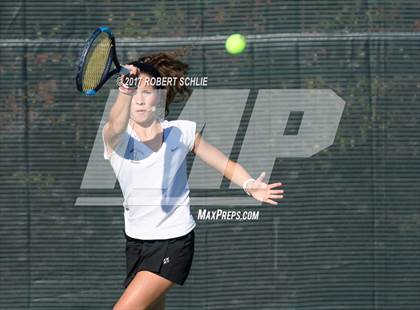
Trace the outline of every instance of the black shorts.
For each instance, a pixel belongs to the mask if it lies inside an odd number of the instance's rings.
[[[150,271],[182,286],[187,278],[191,267],[194,251],[194,230],[183,236],[169,239],[159,240],[142,240],[129,237],[123,229],[126,240],[126,259],[127,275],[123,284],[125,289],[139,271],[144,270]]]

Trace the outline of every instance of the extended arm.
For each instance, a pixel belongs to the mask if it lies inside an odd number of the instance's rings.
[[[194,146],[192,152],[197,155],[207,164],[215,169],[231,181],[241,187],[243,186],[244,182],[252,178],[246,170],[238,163],[231,160],[215,147],[209,143],[198,133],[196,133]],[[284,193],[284,190],[275,190],[273,188],[283,185],[280,183],[267,184],[261,181],[265,175],[265,171],[255,180],[248,183],[249,185],[245,188],[255,199],[275,205],[278,204],[270,198],[283,198],[283,195],[276,195]]]

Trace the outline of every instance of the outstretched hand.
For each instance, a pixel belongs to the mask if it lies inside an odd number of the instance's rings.
[[[283,183],[276,183],[268,184],[262,181],[267,173],[262,172],[258,178],[247,186],[247,190],[251,195],[254,198],[259,201],[268,203],[274,205],[278,205],[278,203],[272,199],[282,199],[283,197],[284,190],[278,189],[274,189],[280,187]]]

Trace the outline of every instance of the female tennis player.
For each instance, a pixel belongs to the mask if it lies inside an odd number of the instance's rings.
[[[282,199],[283,190],[277,189],[282,183],[267,184],[263,182],[265,171],[257,179],[253,179],[241,165],[228,159],[222,152],[204,140],[202,136],[196,132],[196,122],[188,120],[165,121],[171,103],[190,94],[189,89],[179,83],[180,78],[185,76],[188,66],[171,53],[159,53],[144,57],[126,65],[132,75],[141,78],[138,87],[131,88],[123,83],[119,88],[118,96],[110,111],[107,121],[103,129],[104,158],[109,160],[119,182],[124,198],[124,209],[127,274],[124,284],[125,290],[113,308],[115,310],[164,309],[165,295],[174,283],[183,285],[190,271],[194,250],[194,230],[196,223],[190,211],[189,189],[186,170],[186,155],[191,152],[236,184],[243,187],[246,193],[259,201],[277,205],[276,199]],[[152,78],[164,77],[176,77],[178,82],[164,87],[153,85]]]

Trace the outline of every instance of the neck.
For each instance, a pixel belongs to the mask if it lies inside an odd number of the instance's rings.
[[[138,137],[142,140],[148,140],[154,138],[155,136],[163,131],[163,129],[161,126],[160,121],[156,118],[145,122],[139,123],[130,118],[130,120],[129,121],[133,129]]]

